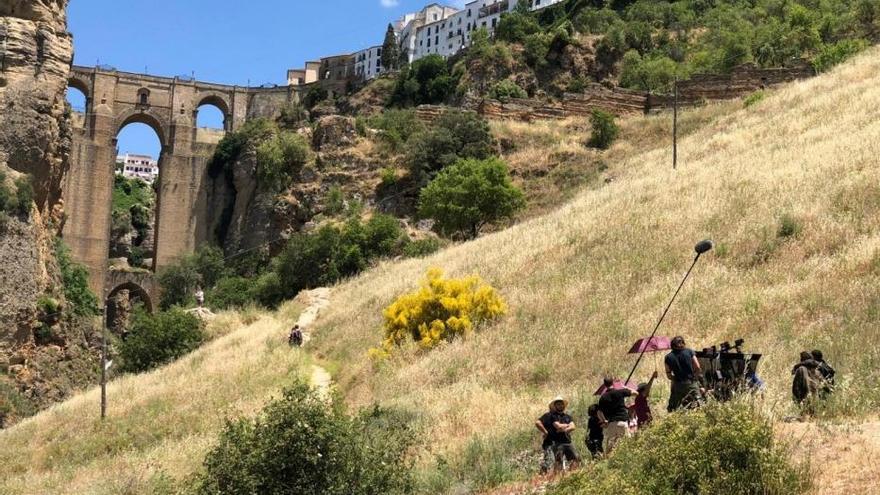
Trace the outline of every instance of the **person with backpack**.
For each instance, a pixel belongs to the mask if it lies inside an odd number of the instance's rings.
[[[289,336],[289,344],[293,347],[301,347],[303,342],[303,335],[301,329],[297,323],[292,329]]]
[[[810,352],[803,351],[800,355],[800,361],[793,367],[792,372],[793,377],[792,386],[792,393],[794,401],[799,405],[806,414],[811,414],[813,413],[820,386],[823,380],[821,373],[819,371],[819,363],[814,359]]]
[[[694,351],[686,347],[684,338],[676,335],[671,342],[672,351],[664,357],[664,361],[667,378],[671,381],[671,390],[667,410],[671,412],[689,405],[694,401],[699,399],[701,395],[698,379],[702,371],[701,367]]]
[[[576,428],[572,418],[565,412],[568,404],[564,397],[558,396],[549,403],[549,411],[543,415],[535,422],[535,426],[543,435],[542,447],[544,454],[541,469],[542,474],[549,472],[556,462],[557,453],[565,457],[567,461],[575,463],[579,460],[577,453],[572,444],[571,434]]]
[[[587,448],[594,460],[601,457],[603,453],[604,431],[602,422],[598,414],[599,408],[598,404],[594,404],[588,407],[588,434],[585,439]]]
[[[836,372],[825,360],[821,350],[813,350],[811,353],[812,358],[819,364],[818,370],[823,379],[823,383],[821,385],[819,393],[820,397],[824,398],[834,391],[835,377]]]

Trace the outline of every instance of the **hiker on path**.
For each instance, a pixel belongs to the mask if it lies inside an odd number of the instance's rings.
[[[571,435],[576,427],[570,415],[565,412],[568,403],[563,397],[558,396],[549,403],[549,411],[540,417],[535,423],[536,428],[543,434],[542,449],[544,453],[541,469],[541,473],[547,473],[554,465],[557,452],[561,452],[569,462],[578,462],[578,456],[572,444]]]
[[[599,408],[598,404],[594,404],[588,407],[588,434],[585,440],[587,448],[594,460],[599,458],[603,453],[604,430],[602,420],[598,417]]]
[[[813,350],[811,353],[812,358],[819,364],[818,371],[822,375],[824,383],[822,385],[819,392],[822,398],[833,392],[835,383],[835,376],[836,372],[825,360],[821,350]]]
[[[645,383],[639,384],[637,388],[637,394],[632,409],[637,421],[637,425],[638,429],[646,427],[653,419],[652,413],[650,409],[649,400],[651,391],[654,381],[659,376],[656,370],[650,378],[649,382]]]
[[[684,337],[676,336],[671,343],[672,351],[666,355],[664,360],[666,375],[671,382],[671,390],[667,410],[671,412],[689,405],[695,400],[699,399],[701,393],[699,387],[698,378],[702,372],[700,365],[693,350],[686,347]]]
[[[301,347],[303,342],[303,335],[301,329],[297,323],[291,330],[289,337],[289,345],[296,347]]]
[[[819,370],[820,363],[814,359],[810,352],[803,351],[800,355],[800,361],[793,367],[792,372],[793,377],[792,386],[792,393],[794,401],[800,406],[806,414],[812,414],[816,401],[820,387],[824,380]]]
[[[196,290],[195,294],[194,294],[197,305],[200,308],[202,308],[204,304],[205,300],[205,295],[201,287],[199,286]]]
[[[629,388],[614,388],[614,377],[606,377],[603,382],[605,390],[598,403],[598,416],[604,427],[604,451],[605,455],[609,455],[617,443],[623,438],[630,437],[629,421],[630,415],[626,403],[626,398],[636,396],[638,392]]]

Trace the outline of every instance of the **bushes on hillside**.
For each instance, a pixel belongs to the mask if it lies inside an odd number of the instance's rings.
[[[600,110],[593,110],[591,117],[592,131],[591,136],[587,144],[591,147],[601,149],[608,149],[613,143],[619,135],[619,128],[615,121],[614,115]]]
[[[164,268],[157,276],[162,289],[162,296],[160,302],[160,308],[167,310],[174,306],[184,306],[193,303],[193,293],[199,285],[204,289],[213,287],[216,282],[227,275],[223,251],[213,246],[205,246],[192,254],[185,256],[175,263]]]
[[[313,232],[299,233],[292,236],[283,250],[273,262],[273,270],[277,275],[278,287],[271,283],[265,287],[266,293],[258,293],[257,297],[262,304],[273,306],[285,298],[292,298],[301,290],[334,283],[342,278],[354,275],[366,268],[370,262],[380,257],[402,253],[407,238],[395,218],[389,216],[377,214],[364,224],[356,217],[341,226],[326,225]]]
[[[837,65],[847,60],[867,48],[870,44],[866,41],[859,38],[854,40],[842,40],[836,43],[823,46],[813,61],[813,65],[817,72],[825,72]]]
[[[445,58],[436,54],[431,54],[415,61],[409,66],[403,68],[398,75],[395,86],[389,101],[389,106],[406,107],[427,104],[438,104],[446,102],[453,94],[456,86],[456,80],[450,72]]]
[[[370,409],[350,418],[342,408],[342,400],[331,401],[301,381],[284,390],[281,397],[268,404],[256,419],[240,419],[227,424],[217,444],[205,457],[203,472],[195,479],[195,492],[201,494],[234,494],[369,495],[410,493],[413,486],[407,452],[415,434],[402,414],[378,408]]]
[[[474,331],[481,324],[495,319],[506,313],[506,304],[494,288],[475,275],[458,279],[445,279],[441,270],[435,268],[428,271],[427,276],[418,290],[401,296],[383,311],[384,323],[384,339],[380,349],[370,349],[371,356],[381,359],[390,355],[396,348],[412,338],[423,349],[431,349],[444,342],[450,342],[456,338],[463,337]]]
[[[527,98],[528,96],[525,90],[518,85],[514,81],[508,80],[502,80],[495,84],[490,90],[488,96],[494,99],[505,101],[511,98]]]
[[[549,492],[555,495],[584,495],[613,493],[638,494],[686,494],[719,495],[730,493],[733,486],[737,493],[760,495],[792,495],[804,493],[809,487],[809,465],[792,465],[788,449],[776,443],[772,422],[752,404],[743,402],[713,403],[695,411],[673,414],[630,439],[621,442],[611,457],[606,460],[593,464],[565,479]]]
[[[503,43],[492,43],[485,27],[472,32],[470,47],[464,53],[464,58],[461,63],[456,65],[454,73],[466,76],[460,79],[458,91],[463,94],[473,89],[479,96],[487,93],[495,81],[503,80],[512,73],[514,66],[514,58],[509,48]]]
[[[194,315],[179,309],[172,310],[151,315],[141,312],[135,314],[131,328],[127,336],[119,345],[119,351],[122,362],[121,369],[126,372],[140,373],[170,362],[196,349],[205,340],[201,321]]]
[[[458,111],[448,111],[441,116],[429,130],[412,136],[407,146],[406,161],[413,177],[424,184],[428,182],[437,172],[463,158],[485,159],[493,155],[493,139],[487,122],[474,113]]]
[[[393,152],[397,152],[401,151],[412,135],[419,133],[424,131],[424,126],[417,116],[414,110],[410,109],[386,109],[385,111],[368,119],[369,126],[380,131],[379,134],[379,139],[389,147]]]
[[[506,164],[496,157],[484,160],[468,159],[461,160],[441,171],[420,193],[419,206],[419,216],[436,220],[435,228],[445,236],[476,238],[483,226],[511,217],[525,206],[524,194],[511,183]]]
[[[302,136],[296,133],[277,130],[274,135],[260,142],[256,147],[257,165],[257,183],[262,190],[279,192],[287,189],[306,163],[310,160],[311,153],[310,146]]]

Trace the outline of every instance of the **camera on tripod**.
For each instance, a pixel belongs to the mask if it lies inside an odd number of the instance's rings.
[[[740,338],[734,341],[733,345],[726,341],[716,346],[708,347],[695,354],[702,369],[700,381],[704,387],[717,401],[728,401],[737,393],[745,391],[757,391],[760,387],[760,381],[757,377],[757,370],[762,354],[747,354],[743,352],[744,339]]]

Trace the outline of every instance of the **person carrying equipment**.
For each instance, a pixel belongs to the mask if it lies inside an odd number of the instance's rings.
[[[821,350],[813,350],[811,353],[812,358],[819,364],[818,371],[821,375],[823,379],[822,385],[819,391],[820,397],[824,398],[834,391],[836,371],[825,361]]]
[[[549,403],[549,411],[540,417],[535,423],[536,428],[543,434],[542,449],[544,453],[541,469],[542,474],[547,473],[555,464],[557,455],[562,455],[568,462],[575,462],[579,460],[571,440],[571,434],[576,428],[571,416],[565,412],[568,404],[564,397],[558,396]]]
[[[671,412],[689,405],[700,398],[701,393],[699,387],[698,378],[702,372],[701,366],[693,350],[686,347],[685,339],[679,335],[671,340],[672,351],[666,355],[664,361],[667,378],[671,381],[671,390],[667,410]]]
[[[303,335],[301,329],[297,323],[292,329],[289,336],[289,342],[290,346],[297,347],[301,347],[303,343]]]

